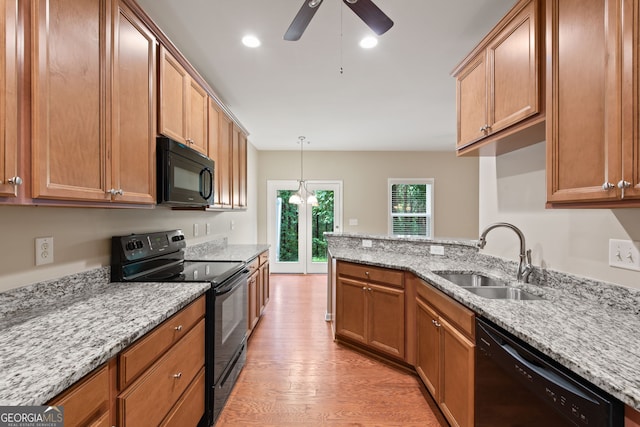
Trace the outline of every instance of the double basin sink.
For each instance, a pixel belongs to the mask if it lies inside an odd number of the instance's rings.
[[[435,273],[443,278],[461,287],[470,292],[482,297],[492,299],[515,300],[542,300],[544,298],[516,287],[510,286],[505,282],[488,277],[480,274],[472,273],[446,273]]]

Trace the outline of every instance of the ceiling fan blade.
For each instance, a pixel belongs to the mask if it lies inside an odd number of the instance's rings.
[[[299,40],[322,2],[322,0],[304,0],[303,4],[284,35],[284,40],[291,41]]]
[[[343,0],[344,3],[374,31],[378,35],[382,35],[394,25],[393,21],[370,0]]]

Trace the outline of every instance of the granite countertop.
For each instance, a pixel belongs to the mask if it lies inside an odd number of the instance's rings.
[[[185,257],[191,260],[216,261],[241,261],[246,262],[251,260],[256,257],[261,253],[269,249],[270,246],[265,244],[235,244],[220,246],[210,245],[206,243],[191,247],[186,248]]]
[[[89,271],[0,293],[0,405],[42,405],[95,369],[207,291],[211,283],[134,283],[109,283],[109,266]],[[228,245],[224,242],[212,241],[185,249],[185,258],[193,260],[232,261],[249,261],[268,249],[270,245]]]
[[[640,318],[637,301],[639,293],[622,287],[614,286],[604,286],[591,292],[586,290],[590,285],[568,277],[566,283],[553,286],[518,283],[501,268],[492,267],[491,262],[471,256],[455,257],[424,256],[401,251],[332,246],[330,241],[330,253],[336,259],[410,271],[477,313],[495,323],[574,372],[636,409],[640,411]],[[440,277],[434,272],[480,272],[492,277],[508,281],[510,285],[521,287],[532,293],[543,296],[546,300],[524,301],[488,299],[476,295]],[[375,244],[388,244],[384,240]],[[466,242],[462,242],[463,246],[471,246]]]
[[[120,352],[125,348],[210,289],[210,283],[108,283],[108,274],[100,273],[96,282],[90,282],[88,277],[78,275],[69,283],[59,281],[0,294],[0,367],[0,406],[27,405],[42,405]]]

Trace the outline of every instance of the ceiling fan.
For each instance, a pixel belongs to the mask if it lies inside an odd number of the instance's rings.
[[[374,31],[378,35],[382,35],[394,25],[393,21],[370,0],[343,0],[344,3]],[[323,0],[304,0],[304,3],[290,25],[284,36],[284,40],[291,41],[299,40],[319,7]]]

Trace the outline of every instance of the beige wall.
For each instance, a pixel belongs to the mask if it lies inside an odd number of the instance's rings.
[[[103,209],[0,206],[0,234],[2,238],[0,261],[0,291],[36,282],[50,279],[110,264],[110,237],[114,235],[182,228],[190,245],[226,235],[230,243],[257,243],[257,220],[256,185],[257,151],[249,144],[248,157],[248,210],[239,212],[223,212],[174,211],[167,208],[143,209]],[[35,267],[34,254],[34,237],[54,236],[54,264]],[[193,223],[199,224],[199,237],[193,237]],[[205,236],[206,223],[211,223],[211,235]],[[233,231],[230,226],[232,220],[236,224]]]
[[[343,231],[376,234],[387,234],[387,178],[434,178],[435,237],[452,237],[477,238],[478,230],[478,160],[474,158],[457,158],[454,153],[440,152],[340,152],[304,151],[304,179],[343,180]],[[266,242],[266,180],[295,180],[300,178],[300,153],[295,151],[259,151],[258,174],[259,189],[258,204],[260,215],[258,219],[258,234],[260,242]],[[349,219],[358,219],[358,226],[349,226]]]
[[[578,275],[640,288],[640,272],[636,272],[608,267],[608,242],[609,238],[640,240],[640,209],[545,209],[546,194],[545,165],[545,142],[537,144],[496,158],[490,157],[480,159],[480,196],[479,211],[480,229],[493,222],[502,221],[510,222],[522,229],[526,237],[528,247],[532,249],[534,264]],[[485,251],[490,254],[513,260],[517,259],[518,248],[516,235],[505,229],[497,229],[489,233]]]

